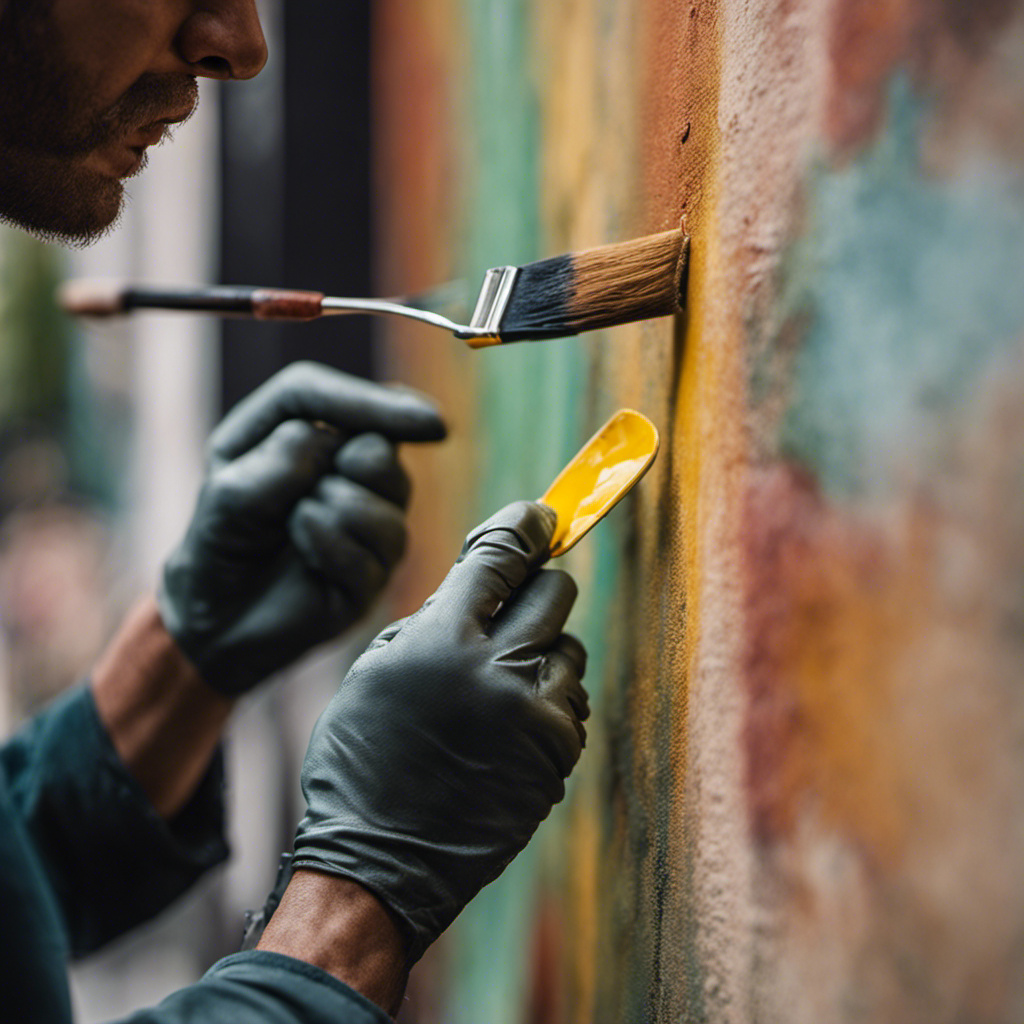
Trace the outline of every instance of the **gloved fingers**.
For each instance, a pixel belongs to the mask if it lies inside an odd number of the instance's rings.
[[[439,412],[428,398],[404,388],[385,387],[312,362],[296,362],[280,372],[237,405],[211,434],[209,449],[214,459],[234,459],[270,435],[281,422],[294,419],[323,422],[336,428],[343,438],[357,433],[376,432],[394,440],[417,441],[436,441],[444,438],[446,429]]]
[[[559,638],[577,596],[578,591],[574,580],[568,573],[558,570],[544,569],[537,572],[518,587],[494,618],[490,635],[504,646],[526,652],[548,650]]]
[[[335,468],[340,475],[364,487],[403,509],[407,506],[411,488],[410,480],[398,460],[396,446],[381,434],[365,433],[351,438],[336,453],[334,462]]]
[[[587,664],[587,652],[581,641],[572,634],[563,633],[551,646],[551,653],[557,653],[570,659],[575,666],[580,679],[584,677]]]
[[[469,534],[457,562],[435,594],[431,609],[432,615],[440,609],[460,619],[467,615],[482,628],[487,627],[493,614],[548,556],[548,547],[555,523],[554,512],[535,502],[520,501],[507,506]]]
[[[562,780],[569,776],[578,761],[586,742],[585,728],[567,700],[565,695],[569,681],[577,679],[566,659],[555,659],[543,661],[539,673],[539,684],[543,694],[534,739],[545,752],[550,762]]]
[[[309,568],[323,576],[340,590],[358,611],[367,607],[385,585],[390,570],[373,551],[346,531],[338,529],[333,511],[320,502],[304,498],[288,522],[289,535],[300,555]]]
[[[400,508],[369,490],[342,477],[332,474],[322,478],[312,494],[305,498],[296,509],[296,514],[316,516],[323,534],[329,539],[332,534],[345,535],[365,547],[389,570],[399,561],[404,553],[407,537],[405,516]]]
[[[542,659],[537,676],[538,695],[548,710],[546,736],[557,757],[556,763],[563,777],[567,777],[578,760],[586,741],[586,731],[582,721],[589,715],[589,703],[574,661],[556,648]]]
[[[577,638],[569,634],[562,634],[556,641],[544,657],[545,661],[564,659],[568,660],[576,679],[567,683],[564,693],[566,699],[580,721],[586,721],[590,714],[589,699],[581,681],[585,673],[587,658],[585,648]],[[539,670],[538,679],[539,684],[541,672]]]
[[[221,513],[249,515],[256,514],[262,519],[275,520],[284,518],[298,499],[313,489],[319,479],[329,470],[338,442],[338,438],[304,420],[288,420],[277,425],[269,435],[245,454],[212,470],[204,487],[205,499]]]

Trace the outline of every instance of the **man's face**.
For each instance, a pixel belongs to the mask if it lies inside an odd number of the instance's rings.
[[[123,202],[123,181],[144,166],[146,149],[164,139],[169,126],[188,118],[197,103],[196,77],[251,78],[266,61],[266,48],[253,0],[0,0],[0,218],[47,236],[82,242],[97,237],[116,220]]]

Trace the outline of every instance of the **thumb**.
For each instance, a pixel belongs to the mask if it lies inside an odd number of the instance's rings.
[[[548,507],[535,502],[521,501],[506,506],[470,533],[456,563],[429,603],[438,609],[444,608],[459,617],[466,615],[483,627],[498,609],[524,581],[549,558],[549,543],[555,527],[555,513]]]
[[[369,652],[385,646],[391,642],[398,634],[407,621],[409,617],[407,616],[393,622],[384,628],[369,644],[365,652]]]

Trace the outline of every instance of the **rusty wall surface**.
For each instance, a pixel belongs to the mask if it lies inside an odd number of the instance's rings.
[[[407,610],[437,583],[469,525],[507,500],[540,494],[560,464],[616,406],[633,405],[656,421],[664,440],[657,464],[632,497],[565,560],[582,588],[571,624],[590,648],[591,738],[566,800],[524,856],[468,910],[428,965],[435,1017],[450,1022],[939,1022],[1024,1021],[1024,4],[1018,0],[400,0],[376,4],[381,289],[397,290],[674,226],[684,215],[694,243],[687,315],[560,341],[472,352],[424,327],[392,331],[392,373],[439,395],[455,425],[451,442],[417,459],[416,537],[398,603]]]

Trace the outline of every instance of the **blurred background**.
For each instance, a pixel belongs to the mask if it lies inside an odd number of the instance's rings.
[[[361,318],[298,326],[209,321],[185,316],[141,316],[107,324],[72,324],[53,308],[53,290],[63,276],[127,277],[157,282],[227,281],[316,287],[337,294],[371,294],[370,0],[327,5],[260,3],[271,56],[265,72],[254,81],[224,89],[206,81],[199,110],[171,142],[151,152],[149,168],[129,186],[130,201],[116,229],[88,250],[68,252],[0,227],[0,727],[5,735],[62,689],[82,678],[130,605],[156,582],[162,562],[186,525],[201,475],[204,438],[225,410],[289,361],[311,357],[364,377],[378,375],[372,324]],[[304,665],[242,707],[228,742],[233,861],[157,923],[73,970],[77,1019],[87,1023],[126,1014],[199,977],[214,960],[238,948],[245,909],[261,906],[302,810],[296,777],[312,723],[378,617],[362,633]]]

